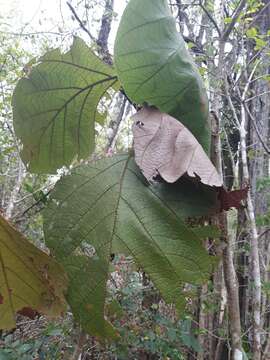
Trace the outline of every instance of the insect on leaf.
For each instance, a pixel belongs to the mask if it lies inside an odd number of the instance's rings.
[[[13,329],[16,325],[16,313],[18,312],[23,315],[32,317],[38,312],[51,316],[59,316],[66,308],[64,294],[67,287],[67,279],[62,267],[46,254],[38,249],[33,245],[1,216],[0,217],[0,329]]]
[[[17,85],[13,97],[14,126],[16,134],[24,146],[20,156],[31,172],[40,173],[55,173],[58,168],[70,165],[74,158],[83,159],[87,158],[94,149],[95,143],[95,121],[102,122],[97,107],[101,99],[111,86],[116,86],[117,80],[113,69],[96,56],[90,48],[80,38],[75,38],[70,50],[66,53],[62,54],[59,49],[48,52],[30,72],[29,77],[21,79]]]
[[[152,181],[156,176],[160,175],[167,183],[173,183],[186,173],[191,177],[199,177],[201,182],[206,185],[220,187],[222,184],[222,179],[199,143],[189,130],[179,121],[168,115],[156,109],[148,107],[145,107],[133,116],[134,123],[133,126],[135,157],[136,162],[142,171],[148,181]]]

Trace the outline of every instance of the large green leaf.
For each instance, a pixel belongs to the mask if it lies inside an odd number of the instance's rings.
[[[163,112],[168,113],[182,122],[194,135],[204,148],[208,152],[210,139],[210,130],[208,122],[208,102],[206,92],[201,77],[191,56],[186,48],[182,36],[177,32],[175,21],[170,12],[167,0],[130,0],[122,17],[115,42],[115,63],[119,78],[128,96],[135,102],[141,104],[145,102],[158,108]]]
[[[198,284],[207,279],[212,269],[213,258],[208,255],[196,234],[186,226],[173,210],[148,186],[132,158],[127,155],[100,160],[92,164],[78,167],[70,175],[63,178],[57,183],[48,207],[45,212],[45,234],[46,242],[55,256],[64,266],[69,275],[71,282],[68,292],[68,299],[76,318],[81,322],[84,328],[92,334],[103,336],[112,336],[110,325],[103,320],[103,314],[106,295],[106,284],[109,274],[110,253],[124,253],[132,255],[137,264],[147,273],[168,303],[175,303],[178,310],[182,308],[185,299],[181,295],[181,284],[186,283]],[[86,255],[85,248],[90,245],[95,248],[95,256],[91,258]]]
[[[14,126],[16,134],[24,144],[21,156],[24,162],[28,166],[30,171],[40,173],[52,173],[64,165],[69,165],[76,156],[80,159],[86,159],[95,147],[95,121],[98,113],[97,106],[102,96],[106,94],[108,88],[116,83],[117,79],[112,68],[101,61],[81,39],[75,38],[70,50],[63,55],[59,49],[48,52],[32,70],[28,78],[24,78],[19,81],[16,87],[13,98]]]
[[[13,329],[16,325],[16,312],[21,311],[26,314],[36,311],[53,316],[59,316],[65,309],[65,300],[64,295],[67,285],[67,280],[62,267],[51,258],[30,243],[0,215],[0,329]]]

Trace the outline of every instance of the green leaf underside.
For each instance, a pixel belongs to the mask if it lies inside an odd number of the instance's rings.
[[[0,329],[10,330],[16,326],[16,312],[25,309],[30,309],[52,316],[59,316],[65,309],[65,302],[64,295],[67,285],[66,277],[61,266],[57,264],[54,260],[31,244],[2,217],[0,215]]]
[[[122,253],[132,255],[137,264],[147,273],[168,303],[175,303],[178,310],[183,309],[184,298],[181,294],[181,286],[185,283],[197,284],[207,279],[212,269],[214,258],[209,256],[203,247],[199,238],[182,221],[145,182],[133,159],[126,155],[122,155],[111,158],[100,160],[92,164],[80,166],[73,171],[71,175],[63,178],[57,183],[48,207],[45,211],[45,220],[44,227],[46,242],[56,257],[64,266],[71,280],[71,284],[68,291],[68,299],[75,316],[81,323],[85,330],[94,335],[112,337],[112,326],[103,319],[104,307],[106,295],[106,283],[109,276],[110,253]],[[82,252],[85,244],[90,244],[95,248],[96,254],[91,258]]]
[[[182,122],[193,134],[202,145],[207,153],[209,149],[210,139],[210,128],[208,122],[208,104],[207,95],[200,75],[186,47],[182,36],[177,32],[175,21],[171,14],[167,0],[130,0],[122,17],[115,42],[115,63],[119,79],[130,99],[135,102],[141,104],[145,102],[158,108],[162,111],[171,115]]]
[[[196,180],[191,179],[187,176],[182,176],[177,182],[170,184],[163,182],[153,184],[152,188],[174,212],[176,212],[179,217],[183,219],[198,217],[208,217],[219,212],[220,204],[218,198],[218,194],[215,188],[203,184]]]
[[[83,159],[87,158],[94,149],[95,143],[95,123],[97,116],[97,106],[100,100],[106,93],[108,88],[116,84],[117,79],[112,68],[101,61],[81,39],[75,38],[70,50],[63,55],[59,49],[48,52],[32,70],[29,77],[21,79],[16,86],[13,98],[14,126],[16,134],[23,144],[23,149],[21,155],[24,163],[28,165],[30,171],[38,173],[53,173],[60,167],[70,165],[74,158]]]

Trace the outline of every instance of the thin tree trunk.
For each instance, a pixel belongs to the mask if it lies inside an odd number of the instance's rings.
[[[270,360],[270,334],[268,334],[267,342],[266,345],[262,359],[263,360]]]
[[[108,137],[108,142],[105,149],[105,152],[108,153],[114,149],[116,142],[119,129],[121,123],[125,112],[127,101],[126,97],[124,97],[124,95],[120,93],[119,97],[117,100],[117,107],[118,113],[115,119],[112,120],[109,126],[110,131]]]
[[[207,294],[208,288],[207,284],[203,284],[200,293],[199,312],[199,329],[206,329],[207,327],[207,313],[205,312],[203,304],[206,298]],[[198,335],[198,341],[203,351],[197,354],[197,360],[203,360],[205,359],[206,341],[206,334],[202,333]]]
[[[224,272],[224,278],[227,291],[228,310],[229,320],[230,333],[231,335],[233,360],[243,360],[243,354],[241,336],[241,329],[240,312],[239,303],[238,286],[238,282],[233,261],[233,242],[231,237],[227,230],[228,225],[227,222],[227,216],[224,212],[220,218],[220,222],[224,231],[224,241],[227,242],[227,245],[223,251],[223,257],[222,257]]]
[[[223,269],[223,264],[221,263],[218,270],[214,276],[214,289],[216,289],[218,293],[218,297],[219,305],[220,305],[219,310],[214,327],[217,329],[222,329],[224,324],[225,314],[227,306],[227,293],[224,280]],[[222,359],[221,358],[224,347],[224,340],[225,339],[221,338],[216,342],[214,349],[215,349],[215,353],[213,357],[213,359],[218,360]]]
[[[24,170],[24,166],[21,160],[19,158],[18,167],[18,172],[16,182],[12,190],[7,207],[5,212],[7,219],[8,219],[12,218],[13,212],[15,205],[16,200],[23,181],[25,175]]]
[[[249,189],[247,199],[247,210],[249,219],[251,234],[250,244],[251,246],[251,271],[253,283],[252,301],[253,315],[253,360],[261,360],[261,284],[260,265],[257,228],[256,225],[254,209],[250,191]],[[241,155],[243,172],[244,181],[248,184],[250,183],[250,179],[247,160],[246,135],[246,114],[245,109],[243,104],[241,107],[241,115],[240,138]],[[244,102],[245,98],[242,99]]]
[[[248,108],[246,105],[245,109],[251,124],[248,128],[249,134],[250,144],[255,143],[253,148],[255,154],[254,158],[250,160],[249,172],[251,180],[251,194],[253,202],[255,216],[263,216],[268,212],[269,204],[269,188],[267,187],[261,189],[257,189],[258,180],[269,178],[269,173],[270,115],[270,101],[268,92],[269,88],[269,83],[260,78],[251,84],[251,90],[254,97]],[[270,339],[268,339],[268,333],[265,329],[269,329],[269,297],[266,291],[262,291],[261,297],[261,311],[260,313],[261,347],[264,341],[265,345],[263,359],[270,359]],[[264,236],[260,236],[258,240],[258,248],[260,256],[260,262],[261,278],[265,284],[269,283],[269,253],[270,249],[269,242],[269,233]],[[266,35],[270,26],[270,5],[269,0],[262,0],[263,5],[258,13],[254,15],[254,19],[253,26],[257,28],[259,34]],[[269,74],[270,69],[269,62],[269,53],[270,40],[266,37],[265,39],[269,45],[262,51],[260,57],[259,74]],[[266,230],[266,226],[261,226],[257,228],[257,233],[262,233]],[[252,57],[256,52],[254,46],[251,41],[250,46]]]
[[[241,330],[240,311],[239,302],[238,283],[233,260],[233,242],[231,237],[228,233],[228,228],[227,215],[224,211],[219,218],[219,222],[223,231],[223,240],[225,247],[222,253],[222,258],[224,277],[227,294],[228,310],[230,333],[231,337],[232,357],[233,360],[243,360],[243,353],[241,337]],[[222,81],[223,83],[221,76],[226,77],[227,75],[225,70],[224,57],[225,43],[220,39],[219,50],[219,56],[218,65],[216,69],[216,88],[214,89],[216,93],[220,92]],[[222,100],[220,96],[216,95],[213,102],[214,117],[217,122],[215,131],[218,135],[220,131],[220,118],[219,116],[222,105]],[[216,136],[216,143],[214,147],[214,152],[216,156],[215,164],[221,175],[223,173],[222,168],[222,160],[221,141],[220,136]]]
[[[74,351],[70,359],[71,360],[79,360],[81,359],[81,355],[83,351],[83,348],[86,342],[87,338],[87,336],[83,330],[80,330],[78,336],[77,343],[75,347]]]

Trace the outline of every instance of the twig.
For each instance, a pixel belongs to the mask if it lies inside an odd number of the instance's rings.
[[[267,233],[270,232],[270,228],[267,229],[260,234],[258,235],[258,239],[262,237]]]
[[[260,17],[268,7],[270,4],[270,2],[268,2],[259,12],[253,19],[248,26],[248,28],[252,28],[251,27],[255,25],[253,24],[257,21],[258,17]]]
[[[4,34],[12,36],[23,36],[40,35],[49,35],[66,36],[68,34],[70,34],[70,32],[68,31],[64,33],[58,32],[49,31],[31,32],[25,32],[27,33],[22,32],[22,33],[6,31],[0,31],[0,34]]]
[[[124,97],[118,114],[115,122],[113,125],[113,132],[111,136],[109,138],[108,143],[105,150],[106,152],[107,153],[113,150],[118,132],[121,122],[123,118],[124,112],[126,107],[127,99]],[[122,93],[121,96],[122,98]]]
[[[70,360],[78,360],[83,350],[83,348],[85,344],[87,337],[84,331],[82,329],[79,334],[78,340],[73,354]]]
[[[78,22],[80,26],[88,35],[93,42],[96,42],[96,40],[92,35],[88,29],[86,28],[81,19],[80,19],[72,5],[68,2],[67,3],[67,4],[75,18]]]
[[[219,37],[223,36],[222,35],[218,25],[217,26],[217,22],[215,20],[205,7],[202,3],[202,2],[201,0],[199,4],[202,9],[206,14],[210,20],[212,22],[218,33]]]
[[[247,82],[244,89],[243,93],[241,97],[241,100],[243,103],[246,102],[246,95],[249,89],[251,83],[253,79],[253,77],[257,68],[260,63],[260,61],[257,61],[254,66],[251,72]]]
[[[246,4],[246,0],[241,0],[233,15],[232,20],[225,29],[221,37],[221,39],[223,42],[226,41],[234,27],[236,22],[238,19],[241,13],[241,12]]]
[[[262,51],[262,49],[260,49],[260,50],[256,52],[256,53],[248,62],[245,67],[241,72],[239,76],[235,82],[234,83],[232,88],[236,87],[237,84],[245,73],[250,65],[258,58]]]
[[[226,338],[216,335],[212,332],[205,328],[203,330],[209,334],[211,336],[217,339],[222,340],[226,340]],[[196,320],[192,319],[191,321],[196,325],[199,326],[199,324]]]
[[[229,92],[227,76],[226,78],[225,76],[224,85],[226,95],[229,105],[229,106],[231,110],[232,111],[236,126],[237,126],[239,130],[240,126],[240,123],[235,107],[233,103]]]
[[[43,200],[43,198],[41,198],[38,200],[25,210],[24,211],[22,214],[22,217],[27,213],[33,208],[40,204]],[[46,197],[51,193],[52,189],[50,190],[45,194],[43,195]]]
[[[255,95],[245,100],[246,103],[256,98],[260,97],[264,95],[266,95],[270,93],[270,91],[265,91],[265,92]]]
[[[270,155],[270,150],[266,143],[265,143],[261,134],[257,126],[256,121],[254,117],[251,113],[246,104],[245,102],[244,104],[245,110],[246,110],[251,120],[253,126],[257,134],[258,138],[267,154]]]

